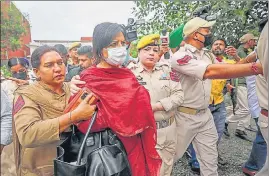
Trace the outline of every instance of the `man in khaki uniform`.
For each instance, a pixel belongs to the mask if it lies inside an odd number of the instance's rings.
[[[203,76],[206,68],[212,61],[217,62],[211,55],[207,49],[203,48],[200,50],[186,42],[186,44],[182,47],[173,55],[172,62],[172,68],[180,72],[179,76],[183,89],[185,97],[184,98],[184,102],[178,109],[179,112],[176,118],[177,126],[178,143],[177,148],[176,159],[179,159],[184,153],[191,142],[192,142],[197,155],[197,158],[200,164],[202,176],[218,176],[217,167],[217,160],[218,156],[217,147],[218,136],[212,115],[209,109],[208,110],[211,88],[211,80],[203,80]],[[200,18],[195,18],[187,23],[185,24],[183,31],[185,37],[201,28],[209,29],[216,22],[208,22]],[[202,35],[201,33],[196,35]]]
[[[172,58],[172,69],[179,77],[184,93],[184,103],[178,108],[179,114],[176,118],[177,126],[178,144],[176,154],[176,159],[180,158],[184,153],[191,142],[193,143],[201,169],[201,176],[218,176],[217,167],[217,159],[218,155],[217,148],[217,144],[218,136],[212,115],[208,108],[211,89],[211,79],[225,79],[258,74],[262,73],[262,68],[260,64],[253,63],[251,64],[213,64],[218,62],[211,52],[210,54],[204,47],[209,46],[212,42],[211,28],[215,22],[210,22],[198,17],[196,17],[186,23],[183,30],[186,44],[175,53]]]
[[[160,65],[157,61],[159,60],[159,42],[160,36],[156,34],[144,36],[138,43],[137,48],[139,51],[138,58],[139,56],[139,62],[135,65],[129,67],[136,77],[139,83],[145,87],[149,92],[151,98],[152,110],[153,108],[157,129],[157,143],[156,148],[159,154],[162,159],[162,165],[160,173],[160,176],[170,176],[172,171],[174,160],[176,144],[176,129],[175,118],[176,108],[183,103],[183,91],[180,84],[177,80],[173,79],[175,77],[170,77],[170,68],[167,64],[161,63]]]
[[[228,129],[227,127],[229,123],[238,123],[236,128],[235,135],[236,136],[243,139],[248,141],[252,141],[247,135],[245,131],[246,128],[250,130],[256,130],[251,127],[250,122],[251,117],[249,108],[248,104],[247,93],[247,89],[246,78],[244,77],[239,77],[241,78],[236,78],[238,79],[237,90],[237,100],[238,110],[236,110],[235,114],[232,114],[226,118],[226,130],[228,133]],[[243,35],[239,40],[241,44],[237,51],[238,51],[238,56],[243,59],[247,57],[247,56],[253,49],[255,45],[257,38],[253,34],[249,33],[244,35]]]
[[[268,63],[269,57],[268,52],[268,22],[267,22],[261,34],[260,38],[258,42],[257,51],[257,56],[259,60],[263,67],[263,76],[259,74],[256,78],[257,94],[260,106],[262,110],[261,111],[259,118],[259,123],[262,134],[268,146]],[[266,162],[265,164],[261,171],[256,174],[256,176],[267,176],[268,174],[268,156]],[[267,150],[267,155],[268,155],[268,151]]]
[[[68,61],[67,62],[68,64],[72,65],[76,65],[80,64],[78,62],[78,56],[77,52],[78,48],[82,47],[81,46],[81,43],[79,42],[75,42],[73,43],[72,43],[68,50],[69,55],[70,57]]]

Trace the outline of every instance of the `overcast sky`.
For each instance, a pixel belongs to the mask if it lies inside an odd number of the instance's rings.
[[[29,14],[31,29],[32,40],[80,40],[80,37],[92,36],[93,30],[96,25],[102,22],[116,22],[122,24],[126,24],[129,17],[133,17],[131,8],[134,7],[134,2],[130,1],[13,1],[17,8],[21,10],[21,12]]]

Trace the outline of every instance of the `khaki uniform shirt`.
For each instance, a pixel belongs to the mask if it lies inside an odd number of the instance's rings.
[[[60,138],[59,135],[59,122],[57,117],[61,116],[68,102],[70,95],[69,87],[65,82],[63,86],[64,94],[59,95],[50,90],[47,86],[35,81],[32,85],[22,86],[15,91],[15,98],[13,112],[16,135],[13,135],[15,150],[16,163],[18,171],[18,176],[53,176],[53,160],[56,156],[56,147],[59,143]]]
[[[268,61],[269,57],[268,52],[268,21],[262,32],[259,39],[257,49],[257,56],[263,68],[263,75],[258,75],[256,78],[256,83],[257,89],[256,89],[260,107],[268,110]]]
[[[251,53],[253,51],[250,49],[246,49],[242,46],[244,45],[240,45],[238,49],[237,48],[238,56],[243,59],[244,59],[248,56],[247,55]],[[246,88],[246,81],[245,77],[242,77],[238,78],[238,84],[241,86],[245,86]]]
[[[151,104],[156,104],[154,103],[160,102],[164,108],[166,110],[164,111],[158,111],[154,113],[155,120],[157,121],[166,120],[175,115],[176,109],[179,106],[183,103],[183,99],[184,97],[180,82],[176,82],[171,80],[170,77],[170,67],[166,64],[158,64],[158,62],[151,73],[144,69],[143,65],[139,62],[138,64],[134,65],[131,67],[129,67],[136,77],[139,83],[145,87],[148,91],[150,95],[151,99]]]
[[[172,70],[177,73],[184,91],[184,102],[181,106],[187,107],[195,109],[207,109],[209,105],[210,96],[211,90],[211,79],[202,80],[207,67],[210,64],[219,62],[215,58],[215,56],[206,49],[199,50],[191,45],[186,44],[182,47],[173,55],[171,64],[172,66]]]

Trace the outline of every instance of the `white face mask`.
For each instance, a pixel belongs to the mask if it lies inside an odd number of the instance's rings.
[[[105,59],[105,61],[111,65],[115,66],[120,65],[122,65],[123,64],[125,60],[127,55],[127,51],[126,47],[119,47],[115,48],[110,48],[106,49],[108,50],[108,58]]]

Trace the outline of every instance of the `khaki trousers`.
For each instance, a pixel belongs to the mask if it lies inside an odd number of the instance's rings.
[[[159,129],[157,131],[157,143],[156,147],[155,147],[162,160],[162,164],[160,172],[160,176],[170,176],[171,174],[174,162],[175,153],[177,136],[176,135],[176,122],[174,121],[171,125],[165,128]]]
[[[246,128],[250,125],[250,121],[251,117],[248,105],[247,90],[247,88],[243,86],[238,86],[237,89],[237,102],[238,108],[235,113],[235,114],[236,115],[232,114],[226,118],[226,123],[238,123],[237,125],[237,129],[243,131],[245,131],[245,127]]]
[[[12,143],[8,145],[4,147],[4,148],[1,155],[1,176],[16,176],[16,168],[15,163],[14,150],[13,143]]]
[[[267,144],[267,156],[266,161],[263,167],[256,175],[257,176],[268,176],[268,117],[266,117],[261,114],[260,113],[259,119],[259,123],[262,134]]]
[[[176,113],[177,137],[177,141],[175,161],[182,157],[190,143],[192,142],[195,151],[197,156],[198,161],[200,165],[201,176],[218,176],[217,168],[218,160],[218,155],[217,146],[218,136],[213,117],[209,109],[207,109],[205,113],[199,113],[196,115],[191,115],[180,112]]]

